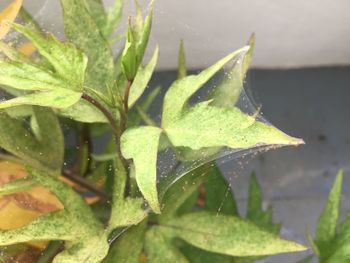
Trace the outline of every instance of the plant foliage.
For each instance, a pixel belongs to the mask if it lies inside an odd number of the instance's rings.
[[[228,55],[196,75],[187,75],[185,52],[183,42],[180,49],[178,78],[167,90],[164,98],[160,125],[146,113],[160,89],[156,87],[141,101],[157,64],[159,49],[157,45],[149,61],[144,63],[153,17],[153,1],[149,7],[148,14],[144,18],[141,6],[136,1],[137,13],[135,19],[129,18],[124,38],[115,34],[122,17],[123,1],[117,0],[110,10],[106,10],[101,0],[60,0],[63,13],[65,36],[64,41],[44,31],[22,6],[22,1],[15,0],[0,13],[0,81],[1,89],[6,95],[0,103],[0,135],[1,159],[20,165],[24,176],[1,181],[0,194],[5,199],[24,193],[37,201],[36,188],[43,188],[57,198],[55,209],[36,214],[19,226],[0,227],[0,245],[11,254],[26,253],[23,247],[32,246],[33,242],[44,241],[38,262],[46,262],[53,258],[54,263],[87,262],[245,262],[268,255],[305,250],[304,246],[278,237],[279,226],[272,223],[272,210],[262,210],[262,195],[256,177],[252,177],[246,219],[239,216],[236,203],[229,186],[214,163],[205,164],[207,159],[212,159],[225,147],[232,149],[248,149],[260,146],[298,145],[304,141],[292,137],[236,107],[252,56],[254,37],[242,48]],[[171,170],[167,176],[171,182],[165,187],[158,183],[157,166],[158,156],[162,150],[174,151],[180,163],[186,166],[196,160],[200,165],[179,177]],[[190,105],[189,99],[231,61],[236,61],[207,99]],[[103,154],[95,154],[93,148],[94,137],[102,134],[110,135],[110,141]],[[75,131],[78,143],[74,148],[64,147],[63,125]],[[325,227],[319,231],[317,244],[334,234],[334,220],[331,225],[323,219]],[[19,33],[18,44],[6,40],[6,34],[12,29]],[[123,41],[124,46],[115,57],[111,46],[117,41]],[[23,20],[22,24],[14,23],[17,14]],[[206,189],[202,196],[200,189]]]

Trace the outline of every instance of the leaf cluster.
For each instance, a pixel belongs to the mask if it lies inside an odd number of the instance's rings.
[[[121,37],[115,33],[122,17],[123,0],[119,0],[107,11],[101,0],[61,0],[65,32],[64,41],[44,31],[21,5],[23,1],[15,0],[1,14],[0,38],[4,38],[11,28],[20,34],[19,45],[10,41],[0,41],[0,89],[7,94],[6,99],[0,102],[0,135],[1,159],[22,164],[28,175],[24,178],[10,181],[0,186],[0,196],[8,196],[25,191],[39,185],[44,187],[57,197],[62,206],[59,210],[42,214],[22,227],[0,230],[0,246],[10,246],[43,240],[51,242],[37,262],[46,262],[51,257],[54,262],[143,262],[179,262],[205,262],[211,259],[226,262],[243,262],[271,254],[306,250],[303,246],[277,237],[279,226],[273,224],[271,210],[264,211],[261,207],[262,197],[256,178],[252,177],[247,219],[239,218],[234,198],[216,166],[202,165],[178,179],[171,171],[167,176],[171,182],[165,187],[158,183],[157,167],[158,155],[162,150],[173,150],[182,166],[190,166],[192,162],[205,163],[205,158],[214,159],[222,148],[243,149],[266,145],[299,145],[303,140],[294,138],[246,113],[236,106],[252,56],[254,38],[252,37],[246,46],[228,55],[196,75],[187,75],[183,43],[180,49],[178,78],[167,90],[164,98],[160,124],[153,120],[146,112],[161,89],[156,88],[141,100],[156,67],[159,50],[157,45],[148,63],[143,64],[153,19],[153,1],[145,18],[138,2],[136,19],[129,18],[125,36]],[[206,100],[190,106],[189,99],[223,68],[234,62],[220,83],[211,92]],[[94,154],[93,139],[101,134],[110,135],[110,141],[102,154]],[[77,146],[73,148],[65,147],[63,125],[70,127],[77,134]],[[116,57],[112,51],[113,44],[119,40],[124,45]],[[82,197],[93,192],[95,201]],[[18,13],[24,23],[20,24],[14,22]],[[201,207],[196,204],[202,198],[206,198]],[[71,168],[65,161],[76,160]],[[199,189],[205,189],[205,195],[201,197]],[[193,257],[199,251],[202,257]],[[220,188],[212,187],[211,181]]]

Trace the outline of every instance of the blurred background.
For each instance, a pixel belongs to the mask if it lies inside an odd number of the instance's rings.
[[[161,52],[157,70],[150,86],[161,85],[163,93],[176,77],[177,58],[180,39],[184,39],[188,67],[195,72],[210,65],[221,57],[245,44],[251,33],[255,33],[256,41],[252,68],[248,74],[245,87],[257,105],[261,105],[261,112],[267,120],[284,131],[294,136],[303,138],[307,144],[296,148],[289,147],[265,153],[245,160],[244,165],[239,165],[237,160],[224,161],[221,168],[232,185],[244,213],[249,174],[255,170],[262,185],[266,205],[272,205],[274,209],[274,218],[276,222],[283,222],[282,235],[306,244],[305,235],[306,231],[313,233],[318,218],[338,169],[343,168],[345,172],[342,209],[344,215],[350,208],[350,55],[350,0],[314,0],[310,1],[296,0],[222,0],[218,1],[200,0],[157,0],[155,4],[154,24],[151,42],[151,46],[159,43]],[[59,2],[51,0],[24,0],[25,5],[30,11],[47,30],[63,36],[63,31]],[[281,255],[269,258],[267,262],[284,263],[295,262],[305,254]],[[124,20],[130,14],[134,14],[133,1],[126,0]],[[161,102],[160,98],[151,111],[156,115]],[[146,11],[148,1],[140,1]],[[6,0],[1,0],[0,7],[7,5]],[[106,6],[111,5],[112,1],[106,1]]]

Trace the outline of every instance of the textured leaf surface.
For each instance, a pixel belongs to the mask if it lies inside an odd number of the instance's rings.
[[[36,167],[44,168],[51,171],[56,172],[60,171],[63,161],[64,148],[63,135],[58,120],[51,110],[40,108],[34,108],[34,114],[40,133],[40,137],[32,135],[30,131],[23,127],[24,123],[23,121],[14,119],[10,117],[4,112],[0,112],[0,147],[23,159],[26,163]]]
[[[142,208],[143,203],[144,203],[142,198],[138,198],[124,197],[125,190],[127,177],[125,169],[120,161],[117,156],[114,161],[114,177],[113,198],[111,214],[109,222],[109,230],[111,231],[118,227],[122,227],[139,224],[147,215],[147,211]]]
[[[152,57],[148,64],[145,66],[141,66],[138,70],[132,85],[130,89],[129,101],[128,102],[129,108],[131,108],[143,93],[147,86],[150,80],[156,65],[158,57],[159,49],[157,46]]]
[[[148,202],[150,206],[154,211],[159,213],[160,211],[157,192],[156,179],[156,168],[159,139],[162,130],[156,127],[147,127],[145,126],[127,130],[123,135],[121,140],[122,148],[122,152],[125,158],[132,158],[135,164],[136,176],[136,180],[139,188],[145,198]],[[138,137],[138,140],[133,139]]]
[[[65,250],[55,257],[54,262],[89,262],[94,263],[103,259],[107,253],[108,249],[107,238],[102,226],[94,216],[92,212],[81,196],[74,191],[70,187],[45,173],[30,169],[29,172],[35,182],[47,188],[54,193],[64,206],[63,210],[41,216],[22,228],[0,231],[0,245],[7,245],[36,240],[62,240],[66,241]]]
[[[109,37],[116,29],[120,22],[122,17],[122,13],[124,4],[124,0],[115,0],[115,2],[113,6],[107,13],[107,19],[104,31],[103,30],[105,37]]]
[[[103,261],[103,263],[113,263],[117,262],[130,263],[139,263],[140,255],[143,249],[144,240],[144,236],[146,229],[146,221],[139,224],[134,226],[133,226],[126,230],[126,232],[121,235],[111,246],[108,256]]]
[[[146,235],[145,246],[145,251],[147,255],[148,262],[152,263],[165,262],[189,263],[189,261],[171,244],[171,240],[165,236],[161,228],[157,227],[153,227],[147,231]]]
[[[84,100],[79,100],[78,102],[68,108],[58,109],[59,114],[65,117],[78,121],[86,123],[106,123],[108,122],[106,118],[97,108],[93,106],[88,102]]]
[[[12,61],[0,61],[0,84],[6,85],[19,90],[38,91],[0,103],[0,108],[11,107],[21,105],[31,105],[48,106],[58,108],[63,108],[71,106],[79,100],[83,89],[85,69],[87,62],[86,56],[72,46],[68,44],[61,43],[58,39],[51,35],[45,38],[41,33],[17,24],[12,24],[13,27],[31,40],[42,56],[49,61],[55,72],[25,61],[18,56],[14,56]]]
[[[185,215],[167,222],[166,227],[173,230],[168,230],[174,235],[197,247],[213,252],[236,256],[256,256],[301,251],[308,249],[296,243],[280,239],[279,237],[260,229],[251,223],[244,221],[236,217],[222,215],[218,215],[206,212],[199,212]]]
[[[102,34],[96,23],[87,9],[84,2],[79,0],[61,0],[61,5],[63,10],[65,31],[67,39],[74,44],[86,54],[89,60],[86,77],[86,85],[95,90],[104,94],[108,94],[108,90],[114,86],[114,65],[112,53],[108,43]]]
[[[250,47],[245,47],[227,56],[199,74],[195,76],[189,76],[174,82],[165,95],[162,118],[162,127],[163,131],[175,147],[186,147],[194,150],[198,150],[213,147],[215,153],[218,150],[214,147],[247,148],[263,145],[297,145],[303,143],[303,141],[289,136],[272,126],[258,121],[255,118],[244,113],[237,108],[223,108],[209,105],[211,101],[206,101],[198,103],[192,107],[188,107],[187,103],[188,99],[212,77],[217,72],[227,63],[241,53],[247,51]],[[152,209],[157,209],[156,172],[156,154],[158,150],[158,138],[161,132],[158,128],[145,127],[141,127],[126,131],[127,135],[123,136],[122,152],[125,158],[134,159],[136,170],[136,175],[138,186],[148,202],[152,203],[151,205]],[[140,184],[140,179],[148,176],[147,183],[148,188]],[[154,135],[153,139],[146,137],[149,129],[153,131],[157,131]],[[141,143],[132,142],[133,138],[140,138]],[[148,171],[141,175],[142,171]],[[147,161],[147,157],[152,158]],[[153,154],[150,149],[155,151]],[[128,146],[127,150],[123,149]],[[152,183],[153,187],[149,187]]]

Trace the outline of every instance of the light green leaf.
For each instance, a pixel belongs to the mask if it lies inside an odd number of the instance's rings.
[[[40,138],[35,136],[28,130],[24,126],[24,122],[22,121],[11,118],[4,112],[0,110],[0,147],[22,159],[26,163],[36,167],[45,169],[57,173],[60,171],[63,161],[64,148],[63,135],[58,120],[51,110],[47,109],[34,107],[33,110],[38,126],[38,130],[40,131]]]
[[[150,9],[148,14],[144,21],[142,29],[140,32],[139,37],[137,37],[136,42],[136,54],[137,58],[136,60],[138,65],[142,62],[146,48],[148,44],[150,34],[152,25],[153,15],[153,1],[151,1],[150,5]]]
[[[78,102],[71,106],[67,108],[61,109],[58,110],[58,113],[63,116],[80,122],[89,123],[106,123],[108,122],[105,116],[97,108],[93,106],[88,102],[84,100],[79,100]]]
[[[84,75],[86,67],[87,61],[86,56],[72,45],[68,43],[63,43],[59,41],[56,37],[51,34],[46,38],[40,33],[19,24],[11,24],[14,28],[28,38],[35,46],[38,50],[40,54],[48,60],[55,70],[56,74],[66,82],[67,89],[78,91],[82,91],[84,82]]]
[[[212,77],[227,63],[242,53],[247,51],[250,48],[247,46],[232,53],[220,60],[210,67],[204,70],[198,75],[192,75],[182,79],[175,81],[168,90],[164,99],[163,114],[162,118],[162,123],[165,128],[169,124],[175,122],[182,114],[183,110],[187,107],[187,102],[192,95],[199,89]]]
[[[121,141],[121,148],[123,156],[129,159],[133,159],[136,171],[136,179],[138,187],[154,212],[159,213],[160,209],[158,199],[156,181],[156,170],[157,156],[159,140],[162,130],[156,127],[152,127],[140,126],[142,127],[128,129],[122,136]],[[138,141],[134,139],[138,137]]]
[[[86,7],[92,18],[95,22],[100,31],[103,32],[105,29],[107,17],[107,15],[104,8],[103,1],[101,0],[84,0],[86,4]]]
[[[103,263],[113,263],[117,262],[130,263],[140,263],[139,259],[143,248],[145,231],[147,226],[146,221],[145,221],[131,227],[124,233],[112,244],[107,257],[103,261]]]
[[[50,107],[59,109],[61,108],[63,109],[72,106],[78,102],[82,94],[69,90],[56,88],[58,89],[55,90],[36,92],[21,96],[16,98],[10,99],[0,103],[0,109],[3,109],[23,105],[33,105],[46,107]]]
[[[61,5],[63,10],[65,31],[67,39],[74,44],[86,54],[89,60],[86,77],[86,84],[89,88],[97,91],[103,94],[108,94],[108,89],[114,86],[114,65],[112,53],[108,43],[102,34],[91,15],[87,9],[84,1],[76,0],[61,0]]]
[[[121,162],[122,161],[118,157],[114,159],[114,177],[113,198],[112,203],[111,214],[108,226],[109,233],[118,227],[123,227],[131,225],[135,225],[142,221],[147,215],[147,211],[142,208],[143,203],[143,199],[139,198],[124,197],[127,177],[125,169]]]
[[[189,263],[189,261],[171,244],[171,240],[164,235],[160,227],[153,227],[148,230],[146,234],[145,245],[145,250],[147,257],[149,263],[169,262],[184,263]]]
[[[137,72],[138,67],[136,59],[136,48],[130,20],[129,19],[128,29],[126,35],[126,40],[124,49],[122,54],[121,61],[122,69],[124,74],[128,80],[133,80]]]
[[[289,241],[280,239],[278,236],[265,231],[250,223],[233,216],[219,215],[213,214],[209,212],[199,212],[189,214],[176,218],[167,222],[166,226],[162,226],[162,229],[166,228],[173,237],[178,237],[195,246],[208,251],[234,256],[257,256],[268,255],[291,252],[303,251],[307,248],[299,244]]]
[[[145,99],[138,103],[138,108],[142,110],[143,112],[147,112],[150,107],[154,101],[157,96],[158,96],[160,92],[160,88],[159,86],[157,87],[152,89]],[[135,126],[140,125],[141,120],[143,119],[140,115],[138,111],[136,109],[136,111],[129,112],[128,123],[127,127],[131,127]]]
[[[234,64],[230,70],[223,77],[221,81],[218,85],[214,90],[210,98],[213,99],[211,105],[219,107],[233,107],[238,100],[241,93],[246,75],[252,59],[254,44],[254,33],[250,38],[248,44],[249,48],[246,52],[242,52],[237,58]]]
[[[178,66],[178,79],[182,79],[186,77],[187,76],[186,59],[185,51],[184,46],[183,40],[181,40],[180,45],[179,51]]]
[[[55,107],[59,108],[68,107],[77,102],[80,98],[83,87],[85,70],[87,62],[85,55],[70,45],[59,42],[60,41],[50,34],[46,39],[42,34],[20,25],[12,23],[12,26],[31,40],[38,50],[40,54],[49,61],[55,72],[29,63],[23,63],[16,61],[0,61],[0,84],[12,87],[16,89],[30,91],[40,91],[37,93],[31,93],[0,103],[1,108],[11,107],[19,105],[35,105]],[[14,56],[12,53],[11,57],[16,60],[22,61],[19,56]]]
[[[124,0],[115,0],[115,2],[113,6],[107,13],[107,19],[105,28],[103,33],[105,37],[110,37],[112,33],[113,33],[120,22],[122,17],[122,13],[124,4]]]
[[[183,112],[181,116],[174,122],[163,124],[165,130],[168,137],[174,146],[183,146],[196,150],[207,147],[214,147],[227,146],[231,148],[248,148],[260,145],[297,145],[303,142],[299,139],[294,138],[285,134],[272,126],[255,120],[255,118],[243,113],[237,108],[221,108],[209,106],[207,102],[201,102],[192,107],[187,111]]]
[[[143,93],[147,86],[151,78],[157,62],[159,50],[158,46],[157,46],[151,59],[147,65],[145,66],[141,66],[138,70],[132,85],[130,89],[129,99],[128,103],[130,109]]]
[[[211,101],[207,101],[201,102],[189,108],[187,104],[188,99],[212,77],[221,68],[232,59],[243,52],[247,51],[250,47],[245,47],[229,55],[198,75],[186,77],[180,80],[176,80],[165,95],[162,118],[162,128],[164,133],[170,141],[175,147],[185,147],[195,150],[207,149],[210,147],[222,147],[226,146],[235,149],[240,148],[244,149],[264,145],[297,145],[304,142],[300,139],[293,138],[287,135],[270,125],[258,121],[253,117],[242,112],[237,108],[221,108],[209,105]],[[153,141],[156,137],[149,138],[147,134],[147,129],[152,127],[142,127],[131,131],[123,140],[122,150],[126,158],[140,159],[138,163],[135,163],[136,171],[136,177],[141,178],[146,177],[146,172],[140,176],[137,174],[147,170],[148,181],[148,187],[141,186],[138,180],[138,186],[149,203],[152,197],[154,205],[157,196],[156,185],[156,155],[158,148],[158,138],[161,132],[159,128],[152,128],[158,131],[152,134],[157,136],[156,140],[157,144],[152,146],[154,153],[150,149],[151,142],[136,143],[133,138],[138,137],[142,141]],[[127,145],[129,149],[125,152],[123,149]],[[214,148],[214,154],[219,149]],[[147,156],[150,156],[150,161],[147,161]],[[152,181],[153,187],[150,187]],[[132,133],[135,137],[130,136]]]
[[[343,175],[343,171],[339,171],[333,186],[330,192],[327,203],[324,209],[322,214],[319,219],[316,232],[316,238],[315,236],[316,243],[319,242],[328,241],[334,238],[336,234],[337,222],[338,222],[340,205],[342,186]]]

